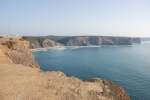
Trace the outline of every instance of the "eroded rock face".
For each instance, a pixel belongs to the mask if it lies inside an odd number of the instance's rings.
[[[59,43],[56,43],[56,42],[49,39],[45,39],[42,43],[42,47],[46,48],[47,47],[52,47],[59,46],[63,46]]]
[[[6,56],[7,54],[9,58],[16,64],[21,64],[32,67],[39,67],[36,62],[37,61],[33,60],[33,57],[31,53],[27,51],[29,50],[26,49],[19,49],[15,50],[11,50],[6,53]]]
[[[107,96],[112,95],[114,99],[115,100],[130,100],[130,98],[124,89],[117,85],[112,82],[113,81],[98,78],[94,78],[96,79],[91,79],[87,81],[94,82],[95,84],[95,82],[99,83],[102,82],[103,86],[103,91],[104,89],[103,95]]]
[[[0,62],[4,61],[2,62],[4,63],[0,63],[0,99],[3,100],[130,100],[130,98],[124,90],[120,87],[114,84],[110,81],[98,78],[89,80],[87,81],[83,81],[77,78],[73,77],[69,77],[64,74],[65,73],[53,71],[47,72],[43,72],[38,69],[36,63],[31,55],[31,53],[29,49],[29,44],[27,41],[21,40],[9,40],[5,39],[1,40],[0,38],[0,53],[2,56],[1,55]]]
[[[17,64],[21,64],[32,67],[39,67],[35,60],[34,61],[34,56],[33,58],[31,51],[30,53],[29,42],[25,41],[21,39],[2,39],[4,38],[0,39],[0,45],[4,46],[2,48],[7,56],[10,58],[8,59],[11,59],[13,63]]]

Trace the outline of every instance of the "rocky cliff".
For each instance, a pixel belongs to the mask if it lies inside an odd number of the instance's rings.
[[[63,46],[61,45],[68,46],[81,46],[98,45],[132,45],[134,43],[139,43],[141,42],[140,38],[123,37],[119,37],[105,36],[45,36],[35,37],[31,37],[27,36],[29,37],[23,37],[25,40],[30,41],[30,44],[32,48],[50,47],[57,46]]]
[[[0,42],[1,48],[4,52],[9,58],[9,60],[10,58],[12,62],[16,64],[21,64],[32,67],[39,67],[35,60],[34,61],[34,56],[33,58],[31,51],[30,53],[29,46],[30,46],[29,42],[26,41],[22,39],[16,39],[10,38],[12,39],[6,38],[0,38]]]
[[[9,39],[1,38],[0,41],[0,99],[3,100],[130,100],[130,98],[127,94],[122,88],[117,85],[114,84],[110,81],[98,78],[89,80],[87,81],[83,81],[77,78],[73,77],[69,77],[64,74],[65,73],[52,71],[50,72],[44,72],[39,69],[29,49],[29,43],[26,41],[22,39]]]

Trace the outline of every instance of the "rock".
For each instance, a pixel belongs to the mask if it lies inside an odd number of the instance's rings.
[[[22,40],[18,39],[20,40],[16,39],[0,39],[1,43],[0,41],[0,45],[2,45],[2,51],[3,49],[6,55],[7,55],[9,59],[11,59],[12,62],[16,64],[21,64],[32,67],[39,67],[35,60],[34,61],[34,56],[33,58],[31,51],[30,53],[29,42]]]
[[[103,96],[104,95],[109,96],[111,94],[115,100],[130,100],[130,98],[124,89],[117,85],[112,82],[113,81],[98,78],[94,78],[96,79],[91,79],[87,81],[99,83],[104,84],[100,86],[103,86],[104,92]]]
[[[61,46],[61,44],[60,43],[56,43],[56,42],[49,39],[45,39],[42,43],[42,47],[47,48],[45,47],[50,47]]]

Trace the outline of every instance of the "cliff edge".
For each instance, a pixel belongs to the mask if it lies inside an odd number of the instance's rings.
[[[50,72],[45,72],[41,71],[30,51],[28,42],[22,39],[21,39],[0,38],[0,99],[3,100],[130,100],[130,98],[126,92],[122,88],[117,85],[114,84],[110,81],[98,78],[89,80],[87,81],[83,81],[77,78],[73,77],[69,77],[64,74],[65,73],[52,71]]]

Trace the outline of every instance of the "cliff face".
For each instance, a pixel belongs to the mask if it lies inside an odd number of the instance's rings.
[[[24,39],[30,42],[30,48],[43,48],[50,47],[59,46],[63,46],[63,44],[59,43],[56,41],[52,40],[47,37],[41,37],[43,36],[39,37],[23,37]]]
[[[69,46],[81,46],[98,45],[132,45],[134,43],[140,43],[140,38],[136,38],[124,37],[119,37],[103,36],[43,36],[39,37],[24,37],[25,40],[30,41],[31,45],[32,48],[45,47],[62,46],[60,45]],[[47,42],[47,43],[44,42],[48,41]],[[46,45],[46,46],[44,45],[45,43]]]
[[[42,46],[43,47],[51,47],[58,46],[62,46],[62,44],[61,44],[49,39],[45,39],[44,41],[43,39]]]
[[[6,39],[0,39],[0,92],[0,99],[3,100],[130,100],[130,98],[124,90],[120,87],[114,84],[110,81],[98,78],[99,79],[93,79],[86,81],[79,80],[78,78],[72,77],[68,77],[64,74],[61,72],[41,72],[37,67],[37,65],[34,60],[28,47],[29,47],[29,43],[28,42],[21,39],[14,40]],[[31,60],[33,61],[28,61]]]
[[[16,64],[21,64],[32,67],[39,67],[35,60],[34,61],[34,56],[33,58],[32,54],[29,49],[29,42],[26,41],[22,39],[14,39],[4,38],[0,38],[0,42],[1,48],[4,52],[9,58],[9,60],[10,58],[12,62]]]

